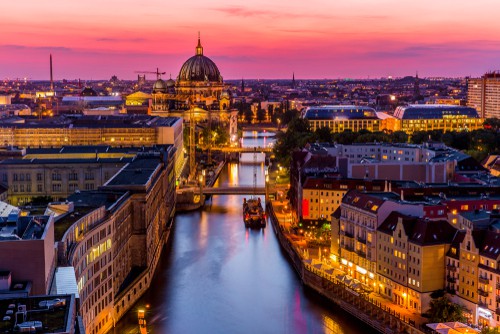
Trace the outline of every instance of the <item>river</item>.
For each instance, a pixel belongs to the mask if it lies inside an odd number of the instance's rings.
[[[244,229],[241,208],[244,195],[213,196],[202,211],[178,214],[171,234],[150,289],[131,312],[118,323],[113,333],[137,333],[137,309],[148,306],[146,316],[150,333],[324,333],[368,333],[372,331],[355,319],[312,291],[304,288],[280,247],[271,226],[258,230]],[[227,164],[216,184],[224,185],[253,184],[253,164]],[[244,145],[266,146],[273,139],[255,134],[255,138],[243,138]],[[264,164],[256,167],[258,184],[264,184]]]

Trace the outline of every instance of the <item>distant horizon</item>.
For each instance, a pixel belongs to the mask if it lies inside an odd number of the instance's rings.
[[[295,81],[321,81],[338,80],[347,81],[390,80],[397,80],[416,76],[414,75],[410,75],[391,77],[342,77],[320,78],[302,78],[295,76]],[[229,79],[223,78],[224,82],[231,81],[236,81],[241,82],[241,80],[246,81],[292,81],[292,76],[289,78],[243,78]],[[427,80],[444,79],[459,80],[469,78],[481,78],[485,73],[477,76],[460,76],[456,77],[450,76],[432,76],[424,77],[419,75],[418,79]],[[89,79],[79,78],[70,78],[54,79],[54,82],[61,82],[65,80],[69,82],[76,82],[80,79],[81,83],[90,82],[96,82],[109,81],[113,75],[108,78],[99,78],[101,79],[93,78]],[[34,78],[2,78],[0,81],[13,81],[44,82],[50,83],[50,78],[44,78],[40,79]],[[119,81],[137,81],[137,77],[124,79],[117,76]],[[146,77],[146,82],[153,82],[157,80],[156,78],[150,78]],[[167,78],[161,77],[162,80],[168,80]],[[172,77],[173,81],[177,78]]]
[[[0,18],[0,78],[49,78],[49,54],[53,54],[54,68],[54,79],[77,78],[88,80],[95,78],[110,78],[113,74],[124,80],[133,80],[137,77],[136,71],[153,71],[158,68],[175,78],[184,62],[194,54],[199,31],[205,55],[216,63],[223,78],[266,78],[289,79],[294,72],[297,78],[368,78],[413,76],[417,71],[421,77],[479,77],[487,72],[500,69],[500,27],[497,23],[500,4],[497,0],[479,0],[468,2],[422,0],[408,3],[397,0],[354,0],[347,2],[335,2],[328,0],[312,0],[306,3],[298,0],[274,1],[215,0],[208,2],[193,0],[171,3],[155,0],[139,4],[130,0],[70,2],[65,0],[51,0],[49,4],[32,0],[5,2]]]

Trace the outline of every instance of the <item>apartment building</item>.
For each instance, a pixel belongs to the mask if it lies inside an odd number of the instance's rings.
[[[419,217],[424,215],[424,203],[408,203],[400,200],[400,197],[393,193],[387,192],[361,192],[357,190],[350,190],[343,198],[340,206],[339,231],[339,251],[333,250],[333,254],[338,252],[341,264],[341,269],[351,276],[370,286],[374,286],[377,282],[377,230],[391,212],[395,211]]]
[[[398,212],[392,212],[377,229],[377,274],[378,286],[376,290],[382,295],[391,300],[396,304],[417,313],[423,313],[428,310],[431,299],[430,294],[435,291],[443,289],[445,285],[445,256],[449,249],[452,240],[458,231],[445,220],[437,221],[405,215]]]

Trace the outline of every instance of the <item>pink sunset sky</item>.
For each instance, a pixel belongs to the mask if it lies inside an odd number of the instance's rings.
[[[294,71],[296,78],[358,78],[414,75],[417,70],[420,76],[478,76],[487,71],[500,69],[500,0],[421,0],[417,1],[387,0],[250,0],[245,1],[197,0],[168,1],[164,0],[91,0],[79,1],[57,0],[15,0],[3,2],[0,14],[0,78],[16,78],[49,79],[49,53],[53,54],[55,79],[108,79],[114,74],[123,79],[137,78],[135,71],[153,71],[158,67],[175,78],[183,62],[194,54],[199,30],[206,55],[215,61],[225,79],[256,78],[291,78]]]

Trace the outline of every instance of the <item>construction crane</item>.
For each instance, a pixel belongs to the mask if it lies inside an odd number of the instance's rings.
[[[135,71],[135,73],[144,74],[156,74],[158,80],[159,79],[160,79],[162,74],[163,75],[167,73],[165,72],[160,72],[158,68],[157,67],[156,71]]]

